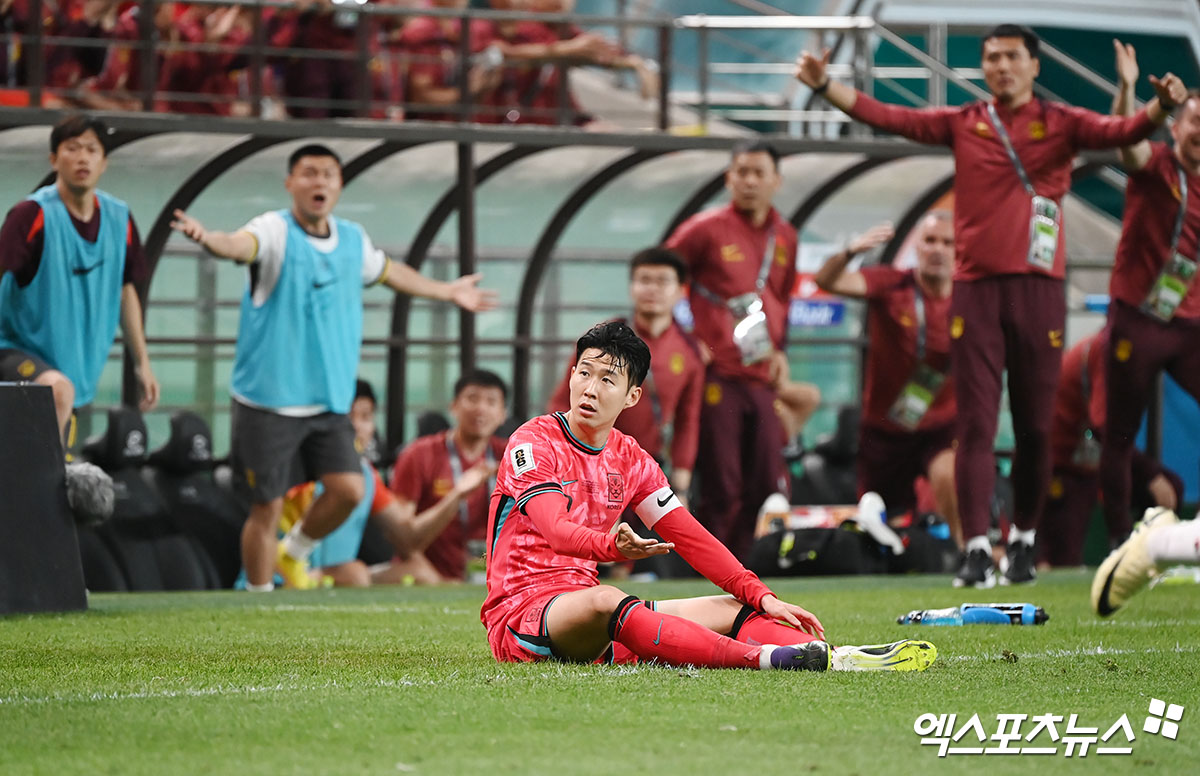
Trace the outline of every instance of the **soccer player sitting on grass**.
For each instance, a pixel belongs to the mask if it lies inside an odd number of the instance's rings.
[[[682,507],[656,462],[628,436],[612,428],[620,411],[637,404],[650,363],[649,348],[626,324],[611,321],[591,328],[577,343],[575,367],[570,379],[570,410],[529,420],[513,434],[504,454],[490,506],[487,545],[487,597],[480,614],[497,661],[523,662],[554,658],[565,661],[628,663],[642,661],[715,668],[838,670],[923,670],[936,658],[936,649],[928,642],[909,640],[871,647],[828,646],[819,619],[801,607],[780,601],[755,575],[747,570]],[[648,602],[597,581],[597,563],[649,557],[675,550],[706,578],[732,595]],[[645,525],[665,540],[640,538],[618,517],[631,505]]]

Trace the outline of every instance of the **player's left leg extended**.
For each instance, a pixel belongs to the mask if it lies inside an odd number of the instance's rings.
[[[608,585],[562,594],[547,607],[545,618],[547,630],[555,655],[569,660],[592,661],[614,641],[642,659],[672,665],[689,665],[712,668],[781,669],[798,670],[924,670],[936,656],[936,649],[926,642],[906,641],[878,647],[845,647],[832,649],[826,643],[752,613],[740,618],[741,605],[731,599],[712,598],[672,601],[653,606]],[[782,643],[750,643],[749,631],[778,638]],[[744,634],[745,641],[733,639],[711,629],[725,626]],[[700,622],[669,612],[688,613]]]

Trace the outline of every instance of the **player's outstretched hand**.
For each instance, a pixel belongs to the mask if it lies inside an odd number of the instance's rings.
[[[865,232],[852,238],[846,248],[853,254],[860,254],[871,250],[891,240],[895,233],[894,228],[890,222],[885,222],[872,227]]]
[[[811,88],[818,88],[828,81],[827,69],[831,55],[831,49],[826,48],[819,58],[805,49],[796,60],[794,73],[795,78]]]
[[[493,290],[479,288],[478,284],[482,278],[481,272],[463,276],[453,281],[449,284],[451,288],[450,300],[460,307],[471,312],[481,312],[493,309],[497,306],[498,293]]]
[[[1135,49],[1132,44],[1125,44],[1114,38],[1115,62],[1119,82],[1123,86],[1136,84],[1139,76],[1139,67],[1137,62]]]
[[[180,232],[193,241],[203,246],[206,233],[204,226],[196,219],[187,215],[181,208],[174,211],[174,219],[170,224],[171,228]]]
[[[760,607],[763,614],[793,626],[818,638],[824,638],[824,629],[817,617],[801,607],[782,601],[773,595],[767,595],[762,600]]]
[[[670,552],[675,547],[673,543],[664,542],[639,536],[626,522],[622,522],[615,527],[617,549],[628,559],[636,560]]]
[[[1152,75],[1148,77],[1162,106],[1178,106],[1187,100],[1187,88],[1179,77],[1168,71],[1161,79]]]

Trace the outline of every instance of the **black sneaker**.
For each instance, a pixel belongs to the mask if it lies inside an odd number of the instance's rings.
[[[968,552],[958,573],[953,582],[954,587],[964,587],[969,586],[981,589],[993,588],[996,583],[993,560],[990,553],[981,549],[975,549]]]
[[[827,671],[830,665],[830,651],[829,646],[826,642],[818,640],[796,645],[776,646],[769,658],[772,669],[793,670]]]
[[[1033,545],[1027,542],[1015,541],[1008,544],[1006,557],[1007,561],[1003,576],[999,582],[1003,585],[1033,583],[1036,579],[1036,572]]]

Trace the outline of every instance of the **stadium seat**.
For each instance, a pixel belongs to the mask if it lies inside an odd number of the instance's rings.
[[[165,503],[170,521],[176,529],[190,537],[203,551],[203,560],[210,564],[214,587],[231,588],[240,570],[240,536],[247,513],[228,490],[218,485],[215,479],[210,428],[202,418],[190,411],[178,411],[170,419],[170,437],[164,445],[151,453],[145,473]]]
[[[146,427],[140,413],[130,407],[109,409],[107,431],[86,443],[82,451],[84,458],[106,470],[113,479],[115,500],[113,516],[108,522],[95,529],[95,535],[110,552],[121,572],[127,589],[139,591],[204,589],[216,585],[215,573],[206,572],[205,560],[189,538],[174,527],[167,516],[165,505],[154,490],[141,476],[140,469],[146,458]],[[91,589],[104,590],[111,570],[96,555],[85,567],[85,580]]]

